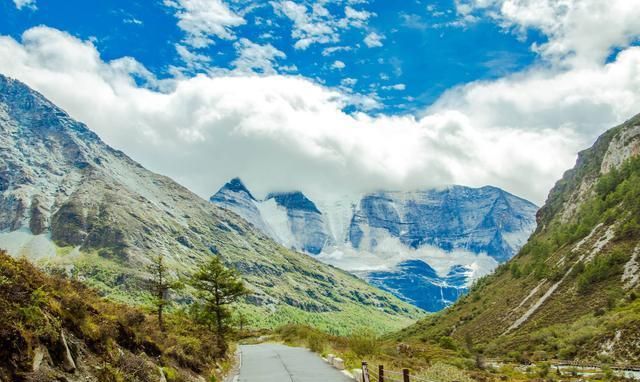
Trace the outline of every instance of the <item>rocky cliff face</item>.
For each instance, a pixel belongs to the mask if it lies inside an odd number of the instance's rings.
[[[266,201],[273,200],[280,207],[286,210],[288,225],[293,240],[292,247],[299,250],[312,254],[319,254],[326,247],[332,244],[333,242],[327,227],[324,217],[312,201],[300,192],[291,192],[287,193],[279,193],[267,195]],[[271,222],[275,226],[278,222]]]
[[[264,225],[263,232],[288,247],[316,256],[323,261],[357,274],[375,285],[390,291],[402,299],[429,311],[437,311],[450,304],[463,294],[475,275],[488,273],[498,264],[511,258],[524,243],[535,228],[536,205],[494,187],[473,188],[454,186],[443,189],[414,192],[381,192],[365,195],[353,203],[346,201],[321,201],[318,205],[300,192],[270,194],[263,200],[246,197],[251,193],[243,191],[243,202],[237,202],[226,198],[232,191],[229,183],[211,198],[214,203],[248,218],[257,227]],[[417,260],[429,268],[428,262],[446,263],[446,270],[439,266],[440,273],[434,271],[428,278],[421,274],[421,267],[409,266],[403,262],[408,259]],[[448,273],[457,267],[467,268],[453,283]],[[443,261],[442,253],[452,254]],[[482,262],[474,258],[481,253]]]
[[[470,270],[463,266],[458,265],[451,268],[445,276],[438,275],[437,271],[422,260],[405,260],[389,271],[377,271],[369,272],[363,275],[371,284],[386,290],[417,306],[425,307],[433,311],[438,311],[445,308],[459,299],[467,290],[467,284]]]
[[[355,247],[373,251],[381,240],[389,236],[396,238],[407,247],[415,249],[425,246],[434,246],[447,251],[461,249],[476,253],[484,252],[499,262],[503,262],[511,258],[524,243],[535,227],[535,214],[537,207],[531,203],[494,187],[485,187],[477,189],[458,186],[454,186],[441,190],[431,190],[410,193],[394,192],[382,192],[368,195],[362,198],[350,224],[348,241]]]
[[[495,274],[479,282],[469,295],[444,312],[406,330],[400,336],[404,341],[450,335],[462,342],[472,340],[487,350],[488,354],[505,357],[505,348],[524,356],[540,355],[544,358],[567,359],[575,358],[596,361],[637,363],[640,359],[640,301],[637,297],[640,290],[640,155],[640,115],[604,133],[592,147],[580,153],[575,167],[565,173],[550,192],[546,203],[538,212],[538,228],[517,256],[497,270]]]
[[[150,172],[121,152],[109,147],[84,125],[75,121],[40,95],[19,82],[0,76],[0,248],[5,248],[15,255],[24,254],[43,265],[65,269],[69,274],[81,278],[115,298],[130,300],[144,299],[140,288],[150,256],[163,254],[177,274],[187,274],[210,255],[221,256],[226,264],[239,270],[253,291],[250,301],[261,326],[276,325],[294,315],[303,321],[312,318],[322,325],[334,326],[336,316],[345,315],[339,330],[345,330],[362,316],[373,316],[379,329],[407,321],[419,312],[389,295],[369,286],[352,276],[280,246],[235,214],[205,201],[166,177]],[[233,181],[224,197],[227,202],[243,203],[253,197]],[[337,289],[344,291],[338,296],[332,292]],[[265,320],[266,312],[271,312],[270,320]]]

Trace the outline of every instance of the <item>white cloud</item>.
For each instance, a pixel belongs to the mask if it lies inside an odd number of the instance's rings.
[[[385,38],[381,35],[375,32],[371,32],[365,37],[364,42],[369,48],[375,47],[379,47],[383,46],[382,40]]]
[[[186,34],[184,43],[194,48],[201,48],[209,46],[213,43],[212,37],[214,36],[222,39],[232,39],[235,37],[231,29],[246,22],[244,18],[234,12],[221,0],[164,0],[164,5],[176,9],[175,15],[178,19],[178,25]]]
[[[361,10],[357,10],[350,6],[346,6],[344,10],[344,18],[333,14],[321,3],[315,3],[310,7],[302,3],[298,3],[290,0],[270,1],[276,14],[287,18],[291,20],[293,24],[291,35],[296,41],[293,47],[303,50],[314,44],[323,44],[336,43],[340,41],[340,35],[341,31],[353,28],[364,28],[367,19],[374,14]]]
[[[640,3],[636,0],[462,0],[457,0],[458,12],[465,15],[480,11],[495,19],[506,28],[514,29],[519,33],[526,33],[526,29],[537,29],[546,35],[550,41],[534,47],[542,56],[554,62],[577,66],[602,64],[614,48],[624,48],[637,38],[640,27]]]
[[[122,21],[126,24],[143,25],[143,22],[140,20],[134,17],[130,17],[132,18],[127,18]]]
[[[372,13],[362,10],[357,10],[349,6],[345,6],[345,12],[346,20],[350,20],[353,26],[362,27],[366,24],[363,23],[372,16]]]
[[[402,83],[392,85],[384,86],[383,85],[382,89],[387,90],[393,90],[402,91],[406,89],[406,85]]]
[[[333,47],[328,47],[323,49],[322,51],[322,55],[326,57],[331,55],[337,52],[344,51],[351,51],[353,47],[345,46],[337,46]]]
[[[345,68],[346,66],[346,65],[343,61],[337,60],[331,65],[332,70],[333,69],[337,69],[340,70]]]
[[[238,57],[232,62],[232,65],[238,73],[252,73],[275,74],[274,64],[277,59],[286,58],[286,55],[281,51],[277,49],[270,44],[261,45],[252,42],[246,38],[242,38],[233,45],[238,53]]]
[[[356,85],[358,81],[357,79],[351,78],[343,78],[341,81],[341,85],[345,87],[352,87]]]
[[[24,8],[28,9],[35,10],[37,9],[36,0],[13,0],[13,1],[15,5],[18,10],[22,10]]]
[[[185,64],[187,70],[205,70],[210,62],[212,60],[208,56],[191,51],[189,48],[181,44],[175,44],[175,48],[178,55]]]
[[[590,144],[596,135],[640,110],[640,48],[627,48],[610,64],[567,71],[551,68],[534,69],[495,81],[472,83],[450,91],[421,116],[373,116],[362,113],[348,114],[342,111],[347,102],[377,103],[375,95],[362,96],[325,87],[299,76],[245,76],[232,73],[159,81],[131,57],[105,62],[91,43],[50,28],[38,27],[25,32],[20,43],[9,37],[0,37],[0,72],[24,81],[91,127],[108,143],[123,150],[149,168],[173,177],[202,196],[208,196],[232,176],[241,176],[257,194],[286,189],[300,189],[310,195],[365,192],[377,189],[415,189],[455,183],[476,186],[492,184],[541,203],[553,183],[572,163],[578,150]],[[131,76],[146,79],[150,86],[138,86]]]

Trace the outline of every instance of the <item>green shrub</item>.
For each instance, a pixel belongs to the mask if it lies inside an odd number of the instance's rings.
[[[438,342],[440,346],[446,349],[453,350],[457,350],[457,347],[454,341],[451,337],[447,336],[443,336],[441,337],[440,337]]]
[[[377,354],[379,351],[380,342],[378,338],[375,333],[370,330],[366,329],[362,329],[356,331],[347,337],[348,346],[355,354],[362,357],[365,356]]]
[[[307,345],[310,350],[317,353],[322,353],[324,350],[327,342],[326,337],[324,334],[317,332],[310,334],[307,338]]]

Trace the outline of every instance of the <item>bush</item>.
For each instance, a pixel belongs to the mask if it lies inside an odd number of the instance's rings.
[[[447,336],[441,336],[438,342],[440,346],[446,349],[453,350],[457,350],[457,347],[454,341],[451,337]]]
[[[307,345],[310,350],[317,353],[321,353],[323,352],[326,345],[326,336],[321,333],[312,333],[308,336],[307,341]]]
[[[348,336],[347,340],[349,348],[357,355],[361,357],[366,356],[377,354],[379,351],[380,342],[375,333],[368,329],[363,329],[356,331],[349,336]]]

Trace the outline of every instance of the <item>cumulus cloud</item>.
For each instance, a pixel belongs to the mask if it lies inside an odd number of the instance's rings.
[[[375,32],[371,32],[364,38],[364,43],[370,48],[383,46],[382,40],[385,38],[381,35]]]
[[[344,113],[347,104],[358,101],[358,95],[326,87],[300,76],[223,73],[159,81],[132,57],[105,62],[92,44],[51,28],[37,27],[26,31],[19,42],[9,37],[0,37],[0,72],[22,80],[95,130],[106,142],[124,151],[152,170],[171,176],[205,198],[230,178],[239,175],[258,196],[271,191],[299,189],[315,198],[385,189],[406,190],[454,184],[477,186],[492,184],[540,203],[561,173],[573,164],[576,151],[590,144],[596,135],[640,110],[640,48],[627,48],[606,65],[563,71],[553,68],[535,68],[494,81],[472,83],[450,91],[420,116],[394,116]],[[262,66],[260,56],[255,61],[248,60],[247,68]],[[361,95],[361,102],[377,102],[375,98]],[[264,49],[247,44],[249,51]],[[142,86],[133,77],[147,81]]]
[[[231,29],[246,22],[244,18],[234,12],[221,0],[164,0],[164,5],[172,8],[176,11],[175,15],[178,19],[178,25],[186,34],[184,43],[194,48],[205,48],[213,43],[212,37],[217,37],[223,39],[233,39],[234,35]]]
[[[14,3],[17,9],[21,10],[24,9],[28,9],[35,10],[37,9],[36,0],[13,0]]]
[[[519,33],[526,33],[527,29],[536,29],[547,35],[549,42],[532,47],[546,58],[554,61],[577,66],[600,64],[607,58],[613,49],[626,47],[637,38],[640,27],[640,7],[637,1],[630,0],[496,0],[457,0],[458,12],[465,16],[477,12],[481,12],[493,18],[506,28],[512,29]]]

